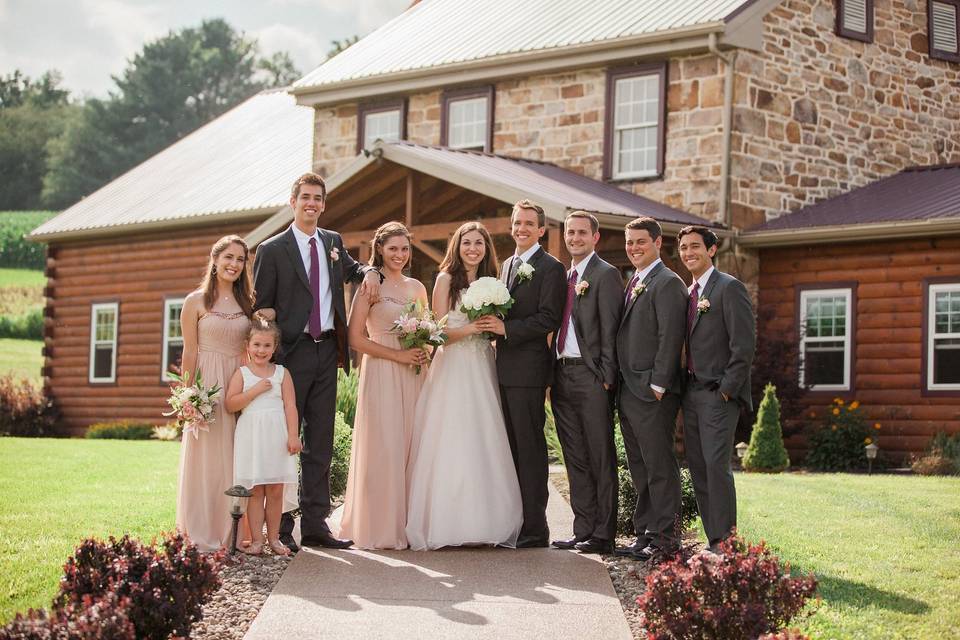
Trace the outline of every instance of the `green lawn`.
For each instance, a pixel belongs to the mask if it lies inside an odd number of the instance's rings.
[[[48,605],[56,592],[62,566],[80,540],[89,536],[105,537],[127,533],[147,539],[174,527],[176,481],[178,470],[179,442],[1,438],[0,443],[0,604],[0,623],[10,620],[15,612]]]
[[[4,268],[0,268],[0,287],[38,287],[43,288],[46,284],[46,278],[42,270]]]
[[[802,572],[815,572],[823,602],[801,628],[814,639],[933,639],[960,638],[960,478],[830,474],[737,474],[738,518],[741,533],[752,542],[764,539],[783,560]]]
[[[28,378],[38,383],[42,380],[40,375],[43,364],[43,359],[41,352],[43,345],[43,341],[0,338],[0,376],[11,374],[20,378]]]

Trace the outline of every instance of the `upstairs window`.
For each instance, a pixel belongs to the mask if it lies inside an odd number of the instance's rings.
[[[960,282],[947,284],[930,284],[927,292],[926,329],[927,342],[926,346],[926,391],[960,391]]]
[[[608,71],[607,86],[604,158],[604,178],[613,180],[636,179],[660,176],[663,171],[664,132],[666,85],[666,64],[654,64]]]
[[[874,11],[873,0],[837,0],[837,34],[843,37],[869,42],[873,41],[873,17]]]
[[[960,63],[960,0],[928,0],[928,26],[931,57]]]
[[[162,352],[162,381],[171,381],[170,373],[181,373],[181,363],[183,348],[183,339],[180,318],[184,302],[184,298],[165,299],[164,308],[163,341]]]
[[[361,105],[358,111],[358,129],[357,152],[371,148],[376,140],[380,139],[386,142],[398,141],[406,138],[406,100],[401,100],[388,103]]]
[[[852,310],[852,288],[801,291],[800,303],[801,335],[800,345],[801,365],[800,377],[802,385],[809,386],[812,391],[827,390],[845,391],[850,389],[852,342],[851,320]]]
[[[116,359],[119,306],[117,302],[93,304],[91,308],[90,347],[88,380],[92,383],[111,383],[116,381]]]
[[[491,152],[493,145],[493,123],[494,91],[492,86],[487,87],[445,92],[442,98],[441,127],[441,145],[456,149],[466,149]]]

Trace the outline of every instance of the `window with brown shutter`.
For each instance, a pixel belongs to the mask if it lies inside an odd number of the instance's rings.
[[[874,11],[873,0],[837,0],[837,8],[836,33],[840,36],[867,42],[873,42],[873,17]]]
[[[441,146],[458,149],[493,152],[493,131],[495,91],[493,85],[482,87],[445,91],[441,97]]]
[[[658,62],[608,70],[606,91],[604,156],[603,175],[606,180],[632,180],[656,178],[662,176],[664,168],[667,70],[666,63]]]
[[[358,124],[357,153],[372,147],[377,138],[387,142],[406,139],[406,124],[407,102],[404,98],[392,101],[369,104],[361,104],[358,109]]]
[[[928,0],[928,26],[931,57],[960,63],[960,0]]]

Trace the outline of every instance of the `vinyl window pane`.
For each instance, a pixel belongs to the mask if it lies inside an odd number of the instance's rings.
[[[951,338],[949,339],[938,339],[934,341],[933,358],[933,384],[960,384],[960,338]]]
[[[456,100],[448,103],[448,145],[452,148],[482,148],[486,146],[487,133],[489,126],[487,120],[487,98],[481,97],[462,100]]]
[[[645,175],[653,175],[657,169],[658,147],[659,143],[658,128],[661,109],[660,98],[660,80],[658,74],[617,79],[615,83],[614,90],[614,176]]]
[[[396,141],[400,139],[401,121],[400,123],[401,115],[400,109],[366,114],[364,118],[364,148],[369,149],[377,139],[381,139],[385,141]]]

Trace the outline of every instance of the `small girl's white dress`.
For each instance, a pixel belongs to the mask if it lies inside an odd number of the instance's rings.
[[[287,430],[282,397],[282,385],[285,368],[275,364],[275,370],[270,379],[272,388],[253,399],[243,410],[236,427],[234,449],[234,482],[248,489],[258,485],[285,484],[283,512],[297,508],[298,482],[297,457],[289,454],[287,448]],[[256,375],[245,365],[239,368],[243,378],[243,390],[247,391],[263,379]]]

